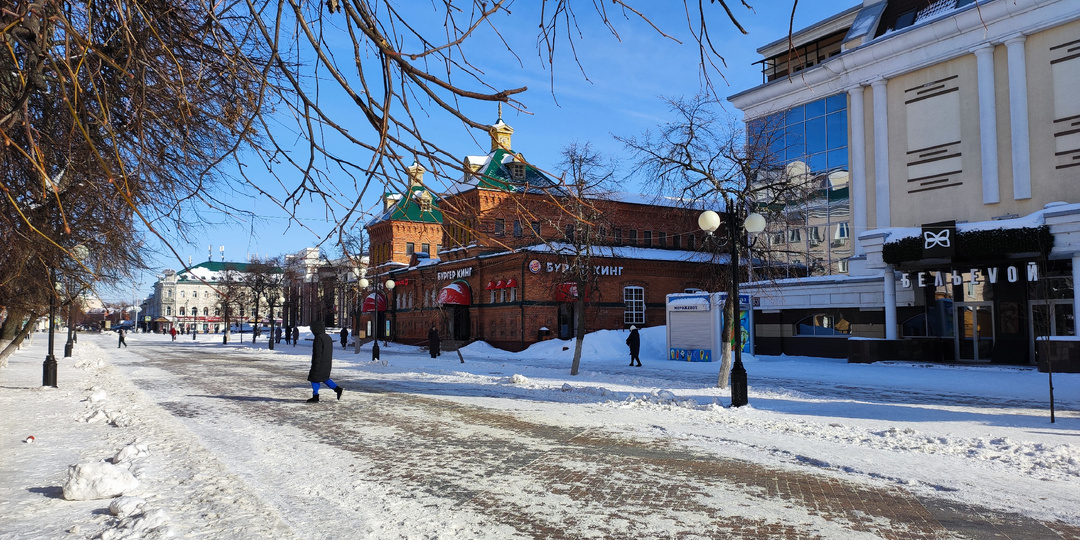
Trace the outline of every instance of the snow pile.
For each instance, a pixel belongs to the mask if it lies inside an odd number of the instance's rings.
[[[90,369],[101,368],[105,365],[104,358],[97,356],[88,356],[84,355],[77,359],[74,364],[74,367],[80,369]]]
[[[122,518],[129,517],[141,513],[146,501],[142,498],[130,496],[123,496],[113,499],[109,506],[109,510],[112,515]]]
[[[175,533],[170,526],[170,517],[163,510],[155,509],[122,518],[115,528],[111,528],[102,532],[100,536],[101,540],[148,540],[173,537]],[[110,511],[114,508],[110,504]],[[139,505],[138,509],[146,505]]]
[[[149,454],[148,444],[142,443],[134,442],[121,449],[112,459],[112,463],[119,464],[129,462],[137,458],[147,457]]]
[[[113,464],[102,462],[76,464],[69,468],[67,480],[63,486],[64,498],[68,500],[91,500],[109,498],[119,496],[138,487],[139,483],[129,471]]]
[[[671,390],[655,390],[649,394],[637,397],[632,394],[628,396],[623,403],[627,405],[639,407],[646,405],[656,405],[669,408],[673,407],[691,409],[696,409],[700,408],[698,402],[693,399],[680,399]],[[709,408],[714,404],[710,404],[705,407]]]
[[[91,403],[98,403],[105,400],[107,397],[107,392],[103,389],[97,387],[93,387],[91,395],[86,399]]]

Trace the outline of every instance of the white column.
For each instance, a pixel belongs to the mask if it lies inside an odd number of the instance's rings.
[[[849,120],[851,136],[849,143],[849,148],[851,155],[851,164],[849,171],[851,179],[849,197],[852,212],[853,226],[850,233],[855,240],[855,255],[862,255],[864,251],[861,245],[857,240],[859,234],[867,230],[867,208],[865,166],[865,157],[866,147],[864,123],[864,87],[860,85],[848,90],[849,98]]]
[[[994,76],[994,46],[988,43],[972,50],[977,59],[979,111],[980,143],[983,197],[984,204],[1000,203],[997,143],[996,106]]]
[[[1077,314],[1080,314],[1080,253],[1078,253],[1073,255],[1071,262],[1072,262],[1072,272],[1074,296],[1073,307],[1074,321]],[[1074,329],[1075,335],[1080,336],[1080,327],[1077,327],[1074,322]]]
[[[881,228],[889,227],[891,223],[890,214],[889,153],[886,80],[879,78],[871,82],[873,93],[874,154],[875,158],[875,179],[876,227]]]
[[[1010,126],[1012,137],[1012,168],[1014,199],[1018,200],[1031,198],[1030,154],[1027,86],[1026,77],[1025,36],[1019,35],[1005,40],[1007,49],[1010,109]]]
[[[895,268],[891,265],[887,265],[883,276],[884,286],[884,300],[886,335],[886,339],[893,340],[898,339],[897,332],[897,316]]]

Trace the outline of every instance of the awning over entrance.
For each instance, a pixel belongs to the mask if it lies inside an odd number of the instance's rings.
[[[471,305],[471,289],[468,283],[462,280],[456,280],[440,290],[437,302],[441,305],[458,305],[467,306]]]
[[[558,302],[572,302],[578,299],[579,293],[577,284],[572,282],[566,282],[559,285],[555,292],[555,300]]]
[[[362,312],[373,312],[377,309],[379,312],[383,312],[387,310],[387,302],[384,296],[380,293],[372,293],[364,298],[361,309]]]

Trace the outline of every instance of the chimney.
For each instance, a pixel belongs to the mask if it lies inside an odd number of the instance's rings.
[[[396,193],[386,193],[383,198],[384,206],[384,211],[388,210],[395,206],[400,199],[401,195]]]
[[[499,105],[499,116],[496,123],[489,128],[489,132],[491,139],[491,153],[500,148],[511,151],[511,139],[514,129],[510,126],[504,123],[501,117],[501,102]]]
[[[410,190],[415,187],[423,185],[423,177],[426,170],[424,167],[414,160],[414,163],[406,169],[409,179],[409,188]]]

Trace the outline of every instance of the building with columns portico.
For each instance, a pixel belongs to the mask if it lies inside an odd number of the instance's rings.
[[[1050,336],[1049,354],[1067,355],[1076,342],[1054,336],[1076,336],[1075,314],[1080,311],[1075,287],[1080,278],[1080,101],[1073,92],[1080,88],[1080,2],[1065,0],[868,0],[805,29],[785,37],[760,48],[763,83],[728,98],[749,120],[768,119],[784,143],[773,149],[779,161],[804,167],[807,175],[841,179],[848,207],[842,221],[827,224],[825,240],[855,239],[849,253],[840,251],[836,267],[815,277],[750,286],[759,299],[756,342],[759,353],[817,354],[861,360],[899,358],[1025,364],[1036,362],[1037,337]],[[803,231],[772,231],[771,238],[788,243],[822,238],[819,224],[808,220]],[[856,343],[851,336],[882,338],[878,343]]]

